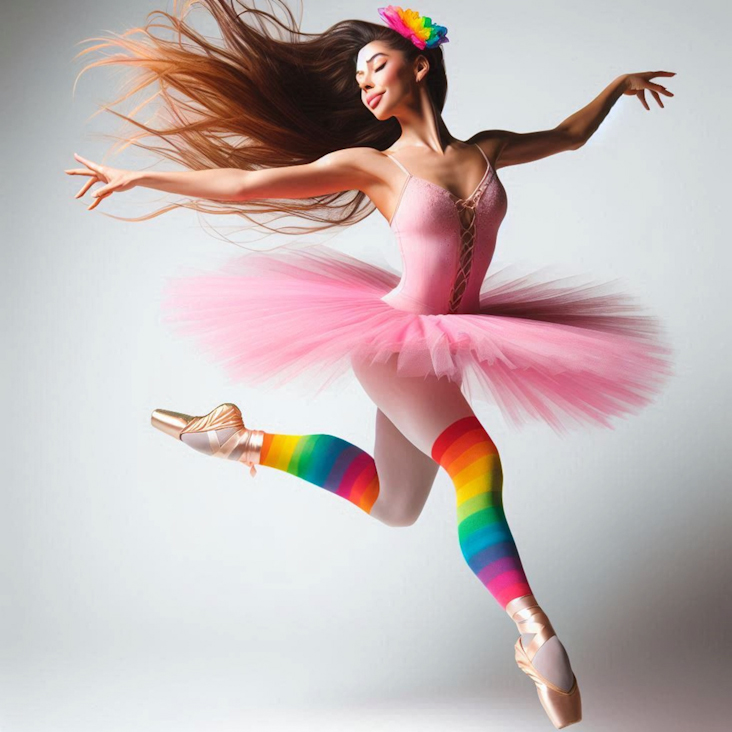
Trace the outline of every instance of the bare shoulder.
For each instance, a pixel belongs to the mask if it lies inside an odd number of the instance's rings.
[[[385,151],[369,147],[353,147],[340,149],[323,156],[320,161],[329,167],[335,174],[345,176],[353,182],[352,188],[356,188],[365,194],[385,216],[384,211],[390,207],[390,203],[403,183],[403,174],[389,158]]]
[[[359,183],[355,186],[366,195],[388,222],[394,214],[395,202],[400,190],[405,184],[404,175],[390,159],[386,152],[370,147],[351,147],[337,150],[319,159],[327,165],[337,167],[331,169]]]
[[[365,182],[372,182],[378,178],[378,168],[384,156],[381,151],[368,147],[353,147],[349,148],[342,148],[328,153],[320,158],[322,164],[335,169],[352,174]]]
[[[491,129],[493,130],[483,130],[473,135],[467,142],[478,145],[486,155],[493,168],[496,169],[501,167],[501,153],[505,144],[512,133],[505,130]]]
[[[479,145],[492,161],[494,169],[531,162],[562,152],[579,149],[584,143],[586,139],[579,137],[568,125],[561,124],[553,128],[523,133],[505,130],[486,130],[478,133],[470,139]]]

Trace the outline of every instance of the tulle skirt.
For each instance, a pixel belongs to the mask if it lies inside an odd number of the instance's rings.
[[[612,282],[583,282],[578,275],[549,278],[536,271],[519,277],[506,275],[506,270],[490,272],[482,284],[477,312],[432,315],[398,309],[379,299],[399,284],[399,274],[321,245],[298,249],[284,248],[234,258],[219,270],[170,279],[164,290],[163,319],[179,336],[190,337],[208,358],[220,364],[233,380],[249,385],[278,386],[291,383],[309,394],[317,394],[352,376],[353,359],[382,363],[392,358],[400,377],[445,377],[459,384],[467,398],[496,405],[512,426],[519,427],[532,420],[543,420],[559,433],[581,425],[613,426],[610,418],[636,413],[655,398],[672,372],[672,349],[665,343],[658,318],[642,312],[634,298],[616,289]]]

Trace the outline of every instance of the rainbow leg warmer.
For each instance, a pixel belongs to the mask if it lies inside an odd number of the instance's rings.
[[[510,600],[532,593],[522,566],[516,546],[504,514],[502,499],[503,476],[500,459],[495,445],[476,417],[471,415],[456,421],[446,428],[434,442],[431,453],[433,459],[447,471],[455,486],[457,497],[458,536],[462,553],[470,568],[504,609]]]
[[[272,434],[264,432],[260,464],[284,471],[323,488],[348,500],[369,514],[379,494],[379,481],[373,457],[363,450],[343,439],[325,434],[303,435],[290,435]]]

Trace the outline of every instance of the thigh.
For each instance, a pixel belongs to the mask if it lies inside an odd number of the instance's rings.
[[[371,512],[375,517],[410,525],[420,516],[429,495],[440,466],[406,438],[380,408],[377,407],[374,457],[380,484],[379,497]]]
[[[472,408],[465,398],[459,385],[445,377],[407,377],[397,375],[396,356],[383,363],[370,363],[355,360],[352,365],[355,375],[370,398],[402,435],[420,451],[431,458],[431,449],[436,439],[445,428],[460,418],[474,415]]]

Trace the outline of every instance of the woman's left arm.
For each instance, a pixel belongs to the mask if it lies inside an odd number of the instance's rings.
[[[645,97],[645,89],[650,90],[660,107],[664,106],[659,95],[674,96],[664,87],[650,80],[657,76],[674,76],[675,72],[658,71],[621,75],[612,82],[590,103],[564,120],[553,129],[527,133],[518,133],[502,130],[489,130],[478,133],[472,141],[479,144],[491,145],[495,157],[494,168],[502,167],[530,162],[557,153],[582,147],[597,129],[617,100],[625,94],[638,96],[646,109],[650,110]]]

